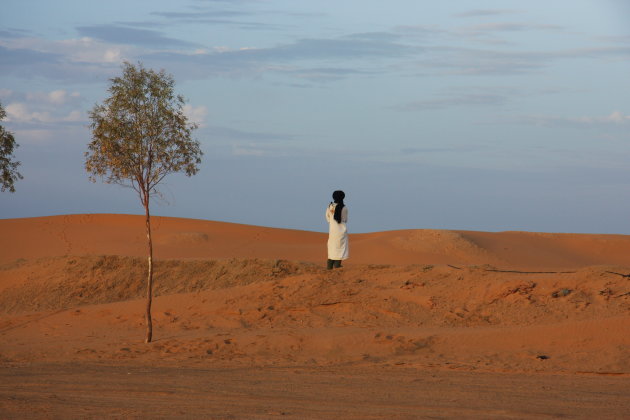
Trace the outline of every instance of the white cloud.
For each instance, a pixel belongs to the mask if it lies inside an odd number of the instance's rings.
[[[183,112],[190,122],[196,124],[200,127],[205,127],[205,118],[207,114],[207,109],[205,106],[201,106],[195,107],[189,104],[185,104],[183,108]]]
[[[73,110],[65,117],[61,120],[68,122],[77,122],[86,121],[86,118],[84,113],[78,110]]]
[[[38,105],[46,104],[55,105],[62,105],[66,104],[70,102],[75,102],[81,97],[80,93],[75,91],[70,93],[65,90],[55,90],[50,92],[27,92],[26,97],[27,101],[35,103]]]
[[[122,53],[120,49],[118,48],[110,48],[105,51],[105,52],[103,56],[103,61],[110,63],[117,63],[122,61]]]
[[[67,55],[72,61],[83,61],[93,63],[106,63],[119,62],[125,59],[130,48],[119,46],[114,47],[110,44],[85,37],[80,39],[71,39],[58,41],[58,45],[53,46],[57,51]]]
[[[86,121],[85,113],[78,110],[73,110],[64,115],[62,110],[37,107],[36,109],[24,103],[10,103],[5,108],[7,115],[7,122],[27,124],[29,123],[34,124],[49,124]]]
[[[591,125],[596,124],[621,124],[630,123],[630,115],[626,115],[619,111],[614,111],[609,115],[601,117],[589,117],[587,116],[575,118],[566,118],[566,122],[574,122],[574,123]]]
[[[82,98],[80,93],[76,91],[69,91],[61,89],[47,92],[38,91],[25,93],[17,92],[12,93],[13,101],[4,106],[7,113],[7,121],[19,125],[16,129],[21,128],[25,129],[38,128],[42,125],[52,126],[56,124],[60,126],[87,121],[87,116],[85,111],[81,110],[81,106]]]
[[[582,127],[597,126],[618,126],[630,124],[630,114],[625,114],[619,111],[615,111],[610,114],[611,115],[603,116],[561,117],[555,116],[531,116],[520,119],[521,122],[523,122],[540,126],[578,126]]]
[[[0,45],[13,50],[18,49],[23,49],[41,52],[51,54],[58,54],[63,56],[69,61],[74,62],[100,64],[118,63],[129,57],[133,57],[135,49],[129,46],[114,45],[100,41],[87,37],[70,39],[60,40],[48,40],[37,38],[19,38],[8,41],[4,40],[0,40]]]
[[[49,101],[54,104],[62,104],[66,102],[67,98],[67,92],[64,90],[56,90],[49,93],[48,96]]]
[[[621,112],[617,111],[613,111],[609,116],[605,117],[603,117],[602,121],[604,122],[621,123],[626,123],[630,122],[630,115],[625,115]]]
[[[464,28],[464,31],[473,34],[480,34],[490,32],[510,32],[534,30],[559,30],[563,28],[557,25],[541,24],[515,23],[486,23],[482,24],[474,25]]]
[[[27,122],[40,122],[45,123],[52,122],[53,120],[49,112],[45,111],[43,112],[31,111],[25,104],[21,103],[9,103],[5,108],[7,115],[7,122],[16,122],[20,123]]]
[[[27,113],[26,107],[24,104],[16,103],[12,103],[5,106],[5,110],[7,114],[7,120],[9,121],[22,119]]]

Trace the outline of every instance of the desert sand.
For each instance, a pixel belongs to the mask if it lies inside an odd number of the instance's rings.
[[[146,262],[146,240],[143,217],[122,215],[73,215],[0,221],[0,418],[45,418],[126,417],[181,418],[630,418],[630,236],[604,235],[428,230],[406,230],[350,235],[351,257],[340,270],[325,271],[326,234],[197,220],[154,217],[155,294],[153,343],[144,344],[144,305]]]

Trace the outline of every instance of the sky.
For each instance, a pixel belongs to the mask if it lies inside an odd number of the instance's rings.
[[[152,201],[152,214],[326,232],[324,210],[336,188],[346,191],[350,233],[403,229],[439,229],[630,234],[630,2],[623,0],[438,1],[410,0],[199,0],[167,1],[3,0],[0,18],[0,100],[8,115],[0,124],[14,133],[17,142],[16,159],[22,163],[15,193],[0,193],[0,219],[86,213],[144,214],[134,190],[89,180],[84,167],[86,147],[91,140],[88,112],[106,98],[111,78],[120,75],[124,60],[173,75],[176,92],[186,98],[185,114],[200,127],[193,133],[205,153],[197,175],[170,174],[161,185],[162,198]]]

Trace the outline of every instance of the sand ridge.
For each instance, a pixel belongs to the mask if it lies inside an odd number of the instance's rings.
[[[569,269],[595,265],[613,265],[630,266],[630,235],[563,234],[519,232],[482,232],[435,230],[427,229],[390,231],[350,235],[351,257],[347,264],[434,264],[477,265],[490,264],[507,268],[539,270],[552,269]],[[153,216],[152,221],[156,259],[178,259],[263,258],[320,263],[326,259],[326,233],[321,233],[198,220]],[[0,262],[54,256],[99,255],[146,256],[146,236],[143,217],[130,215],[90,214],[0,220]]]
[[[453,368],[477,371],[584,373],[630,375],[630,316],[630,281],[621,274],[628,268],[616,266],[588,267],[569,272],[500,272],[488,266],[410,265],[355,265],[331,272],[313,263],[257,259],[196,260],[169,260],[156,262],[154,317],[156,342],[148,346],[142,342],[145,261],[139,258],[115,256],[86,256],[78,257],[51,257],[0,266],[0,334],[5,342],[0,348],[0,359],[10,363],[44,359],[50,361],[132,361],[144,363],[189,363],[255,366],[324,366],[344,364],[375,365],[405,365],[420,368]]]

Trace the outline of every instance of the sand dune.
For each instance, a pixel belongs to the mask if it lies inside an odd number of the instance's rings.
[[[367,374],[378,369],[402,367],[419,371],[509,373],[512,382],[522,374],[603,375],[626,383],[630,378],[630,279],[624,275],[630,271],[630,237],[619,235],[594,235],[511,232],[494,233],[462,231],[408,230],[351,235],[351,258],[342,270],[324,270],[326,234],[184,219],[154,217],[155,266],[154,343],[143,344],[143,310],[146,241],[142,217],[115,215],[75,215],[0,221],[0,365],[7,367],[34,363],[131,365],[203,368],[301,368],[316,372],[342,366]],[[481,411],[470,418],[491,418],[492,411]],[[630,400],[617,398],[617,407],[630,407]],[[530,404],[512,400],[525,414]],[[11,403],[8,414],[20,409]]]
[[[507,268],[540,270],[551,269],[570,269],[596,265],[630,265],[630,236],[620,235],[553,234],[549,233],[505,232],[494,233],[484,232],[434,230],[401,230],[351,235],[351,258],[347,264],[412,264],[495,265]],[[188,259],[261,258],[322,263],[326,258],[326,233],[320,233],[187,219],[152,217],[156,259]],[[146,237],[143,216],[113,215],[70,215],[49,217],[0,220],[0,230],[3,236],[0,242],[0,262],[56,256],[103,255],[146,256]]]
[[[318,361],[323,364],[368,361],[440,364],[457,363],[472,369],[630,372],[630,356],[619,349],[630,344],[624,330],[630,305],[630,282],[622,275],[630,265],[630,237],[619,235],[596,235],[420,230],[408,230],[351,235],[352,257],[342,271],[329,272],[323,269],[326,234],[195,220],[154,217],[156,266],[155,283],[157,337],[172,336],[189,344],[173,344],[170,352],[187,358],[191,355],[209,357],[203,352],[214,345],[208,334],[229,334],[241,337],[222,350],[230,360],[239,358],[256,364]],[[142,217],[119,215],[77,215],[1,221],[0,311],[5,313],[3,334],[31,333],[29,328],[13,328],[47,313],[55,313],[46,322],[62,317],[81,321],[92,328],[129,331],[128,341],[139,335],[143,306],[138,300],[144,295],[146,241]],[[58,333],[71,334],[76,323],[59,321]],[[11,360],[25,355],[4,345],[2,354]],[[52,356],[55,352],[46,347],[32,357]],[[152,352],[138,343],[141,358]],[[539,363],[547,353],[554,353],[553,361]],[[252,339],[264,329],[267,339]],[[96,354],[110,354],[109,350],[95,349]],[[574,353],[574,347],[581,343],[582,353]]]

